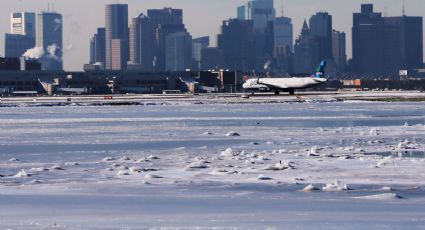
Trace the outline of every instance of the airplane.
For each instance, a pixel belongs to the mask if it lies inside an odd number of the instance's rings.
[[[327,82],[327,78],[324,77],[325,73],[326,61],[322,60],[318,68],[316,73],[309,77],[303,77],[281,78],[256,78],[248,79],[243,85],[244,90],[251,90],[253,96],[255,91],[274,91],[277,96],[282,92],[289,92],[290,96],[294,94],[296,89],[304,89],[314,87],[320,84]]]

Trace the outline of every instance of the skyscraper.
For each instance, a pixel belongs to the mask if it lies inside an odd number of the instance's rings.
[[[280,72],[287,73],[292,71],[292,63],[291,61],[294,48],[293,43],[293,27],[291,18],[285,17],[279,17],[275,19],[274,28],[274,49],[273,53],[274,61],[274,69]]]
[[[5,34],[5,57],[19,57],[25,53],[29,49],[33,48],[35,45],[35,36],[36,32],[35,31],[36,27],[35,20],[35,13],[22,12],[20,13],[12,13],[11,16],[10,34]]]
[[[154,67],[155,52],[157,43],[156,42],[156,29],[153,20],[142,14],[137,17],[132,19],[132,23],[130,27],[130,62],[134,67],[134,68],[151,71]]]
[[[36,30],[35,17],[35,13],[27,12],[21,12],[19,13],[12,13],[11,16],[11,26],[10,24],[11,30],[11,34],[15,34],[24,35],[31,37],[35,37]]]
[[[361,13],[353,13],[353,26],[352,30],[353,50],[353,70],[357,72],[377,74],[388,74],[397,75],[402,68],[407,70],[423,66],[423,17],[410,17],[406,16],[396,17],[382,17],[382,14],[374,12],[372,4],[363,4],[361,7]]]
[[[37,15],[36,40],[36,47],[40,47],[44,49],[44,54],[39,60],[41,63],[43,69],[54,70],[63,70],[62,51],[63,47],[62,36],[62,15],[58,13],[52,12],[43,12]]]
[[[99,65],[103,69],[105,66],[105,49],[106,51],[105,42],[105,28],[98,28],[97,31],[90,40],[90,53],[91,51],[90,58],[90,64],[95,64]]]
[[[173,33],[186,32],[185,26],[183,23],[183,11],[180,9],[165,8],[163,9],[150,9],[146,12],[148,17],[151,21],[155,29],[154,33],[155,33],[156,46],[155,49],[154,66],[155,70],[162,71],[166,70],[166,39],[169,34]]]
[[[167,35],[166,40],[166,71],[183,71],[190,68],[191,64],[192,50],[192,37],[189,33],[185,32],[180,32],[176,33],[172,33]]]
[[[192,68],[196,70],[199,70],[201,67],[201,58],[202,51],[203,49],[208,47],[209,45],[210,39],[209,41],[209,36],[204,36],[206,37],[202,37],[194,39],[193,38],[192,45],[192,53],[193,63]]]
[[[95,36],[94,38],[95,34],[91,39],[90,37],[90,47],[89,47],[90,49],[89,64],[95,64]]]
[[[292,19],[287,17],[279,17],[275,19],[274,28],[274,50],[275,57],[282,53],[282,50],[286,50],[288,48],[292,53],[293,49],[293,30]]]
[[[238,7],[237,12],[238,10],[238,20],[252,20],[254,29],[256,30],[258,29],[265,30],[269,22],[275,20],[275,12],[273,0],[249,0],[245,5]]]
[[[310,28],[310,32],[312,36],[316,36],[319,42],[320,50],[320,55],[322,59],[332,60],[332,30],[333,32],[332,25],[332,16],[325,12],[320,12],[313,15],[310,19],[309,24]]]
[[[180,9],[166,8],[162,8],[164,9],[149,9],[147,12],[147,16],[151,19],[153,24],[155,25],[166,24],[183,24],[183,11]]]
[[[117,70],[126,69],[129,56],[129,41],[128,18],[128,4],[110,4],[105,6],[105,68],[109,70]]]
[[[333,57],[338,71],[343,71],[345,68],[347,63],[346,48],[346,36],[344,32],[333,30],[332,49],[333,53]]]
[[[273,59],[274,45],[274,25],[275,17],[274,0],[249,0],[244,6],[238,7],[237,12],[239,20],[250,20],[253,22],[254,36],[255,67],[257,70],[262,70],[265,63],[270,61]]]
[[[305,20],[303,26],[300,36],[296,39],[294,49],[294,71],[298,73],[309,73],[313,71],[318,62],[319,63],[321,59],[320,52],[320,45],[319,41],[316,36],[312,34]]]
[[[221,34],[218,35],[218,48],[222,50],[224,58],[224,67],[228,69],[246,71],[252,71],[255,66],[255,51],[251,48],[254,47],[254,37],[253,22],[249,20],[231,19],[223,22],[221,29]]]

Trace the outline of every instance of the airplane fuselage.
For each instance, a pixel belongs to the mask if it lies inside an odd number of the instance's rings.
[[[295,77],[291,78],[267,78],[249,79],[243,84],[243,88],[247,90],[271,91],[281,91],[290,92],[297,89],[304,89],[314,87],[327,81],[328,80],[324,78],[304,77]]]

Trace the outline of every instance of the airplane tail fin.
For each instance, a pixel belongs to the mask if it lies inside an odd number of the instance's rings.
[[[325,60],[322,60],[319,66],[316,71],[316,74],[313,76],[316,78],[323,78],[325,76],[325,72],[326,62]]]

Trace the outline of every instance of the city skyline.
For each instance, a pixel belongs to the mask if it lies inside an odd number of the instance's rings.
[[[122,3],[129,4],[129,20],[142,12],[146,13],[147,9],[157,9],[165,7],[183,8],[184,22],[188,30],[194,38],[206,35],[210,37],[212,46],[216,45],[216,38],[223,20],[236,17],[237,7],[244,4],[245,0],[226,1],[220,0],[212,2],[200,0],[182,0],[168,1],[162,0],[150,1],[146,0],[140,1],[131,0],[127,1],[117,1],[101,0],[91,4],[92,8],[84,10],[80,7],[85,1],[78,0],[74,1],[63,1],[55,3],[54,10],[63,15],[64,31],[64,64],[66,70],[81,70],[84,63],[89,61],[89,48],[88,41],[95,32],[97,27],[105,26],[104,11],[105,4],[114,3]],[[342,3],[336,0],[325,0],[318,2],[311,0],[291,1],[275,1],[276,16],[281,16],[282,2],[284,2],[284,15],[292,19],[294,26],[293,35],[295,39],[300,33],[303,20],[308,19],[317,12],[327,11],[334,17],[334,29],[345,32],[347,36],[347,55],[351,58],[351,39],[352,13],[360,11],[360,3],[374,3],[376,10],[388,16],[398,16],[402,14],[402,1],[381,0],[365,1],[346,1]],[[4,6],[0,11],[3,20],[0,26],[0,42],[4,44],[4,33],[10,32],[9,23],[10,13],[23,11],[39,13],[42,9],[47,10],[47,0],[22,0],[18,1],[4,0]],[[424,16],[425,13],[421,10],[425,6],[425,2],[418,0],[407,0],[406,5],[406,15],[413,16]],[[4,45],[0,47],[0,55],[4,56]],[[80,14],[75,13],[77,9]]]

